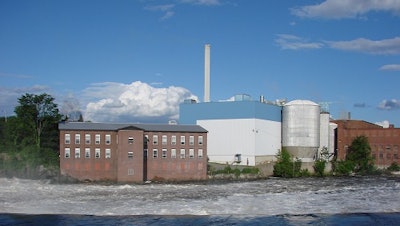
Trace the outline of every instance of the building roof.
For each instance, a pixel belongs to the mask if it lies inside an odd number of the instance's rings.
[[[318,106],[318,104],[314,102],[307,100],[295,100],[291,101],[285,104],[285,106],[296,105],[307,105]]]
[[[80,122],[60,122],[59,125],[59,130],[89,130],[104,131],[108,131],[129,130],[134,129],[141,130],[149,132],[151,131],[164,132],[196,132],[205,133],[209,132],[202,127],[198,125],[193,125],[159,124],[151,124],[129,123],[102,123]]]

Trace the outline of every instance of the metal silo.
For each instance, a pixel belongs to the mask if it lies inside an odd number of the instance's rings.
[[[314,157],[317,152],[320,145],[320,106],[312,101],[304,100],[295,100],[287,103],[283,106],[282,117],[282,146],[285,147],[292,156],[300,158],[304,162],[309,162],[313,161]]]

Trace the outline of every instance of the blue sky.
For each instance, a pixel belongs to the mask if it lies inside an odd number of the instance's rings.
[[[165,122],[170,119],[178,119],[179,103],[188,98],[203,100],[204,54],[204,44],[211,44],[211,101],[227,100],[236,94],[250,94],[256,101],[261,94],[268,100],[284,99],[289,100],[300,99],[329,103],[332,118],[339,118],[342,112],[351,112],[352,118],[377,123],[388,122],[400,126],[400,98],[399,94],[400,74],[400,1],[350,0],[276,1],[252,0],[120,0],[50,1],[1,0],[0,5],[0,107],[2,114],[11,115],[19,97],[26,93],[47,93],[55,97],[62,113],[67,114],[76,111],[83,111],[85,120],[123,122]]]

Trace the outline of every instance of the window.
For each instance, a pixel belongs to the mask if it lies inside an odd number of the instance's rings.
[[[189,145],[193,146],[194,144],[194,136],[189,136]]]
[[[181,149],[180,152],[180,158],[183,159],[185,158],[185,149]]]
[[[75,148],[75,157],[76,159],[80,158],[80,148]]]
[[[158,135],[153,135],[153,145],[157,145],[158,143]]]
[[[189,158],[194,158],[194,149],[189,149]]]
[[[133,159],[133,152],[128,152],[128,157],[129,159]]]
[[[95,158],[98,159],[100,158],[100,148],[96,148],[95,151]]]
[[[148,149],[144,149],[144,154],[143,152],[144,157],[146,157],[147,159],[148,155]]]
[[[100,144],[100,134],[96,134],[95,137],[95,144]]]
[[[128,169],[128,175],[134,175],[134,169]]]
[[[167,158],[167,149],[162,149],[162,158]]]
[[[90,144],[91,142],[91,135],[89,134],[85,134],[85,144]]]
[[[203,136],[198,136],[198,145],[203,145]]]
[[[153,149],[153,158],[157,158],[158,156],[158,150],[157,149]]]
[[[85,148],[85,158],[90,158],[90,148]]]
[[[70,158],[70,148],[65,148],[65,156],[64,154],[65,158]]]
[[[176,158],[176,149],[171,149],[171,158]]]
[[[181,136],[180,139],[181,145],[184,145],[185,143],[185,136]]]
[[[203,149],[199,149],[198,152],[198,158],[203,158]]]
[[[134,138],[130,136],[128,139],[128,144],[133,144]]]
[[[162,145],[166,145],[167,143],[167,135],[163,135],[162,138]]]
[[[65,134],[65,144],[70,144],[70,134]]]
[[[75,134],[75,144],[80,144],[80,134]]]
[[[105,156],[106,160],[107,158],[111,158],[111,149],[105,149]]]
[[[105,143],[108,145],[112,144],[111,143],[111,135],[110,134],[106,134],[105,137]]]
[[[171,137],[171,145],[176,145],[176,136],[174,135],[172,136]]]

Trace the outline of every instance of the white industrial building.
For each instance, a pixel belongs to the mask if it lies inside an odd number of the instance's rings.
[[[253,101],[249,95],[236,95],[233,101],[214,102],[210,101],[210,45],[206,44],[205,49],[205,73],[204,102],[198,103],[193,100],[189,100],[180,105],[180,115],[179,124],[197,124],[208,130],[208,157],[210,162],[246,165],[254,166],[261,163],[274,161],[279,150],[286,148],[293,157],[298,158],[305,162],[312,162],[319,157],[319,151],[326,147],[330,154],[334,154],[334,131],[337,125],[330,122],[330,114],[315,103],[308,100],[294,100],[287,103],[277,102],[266,102],[262,96],[259,101]]]

